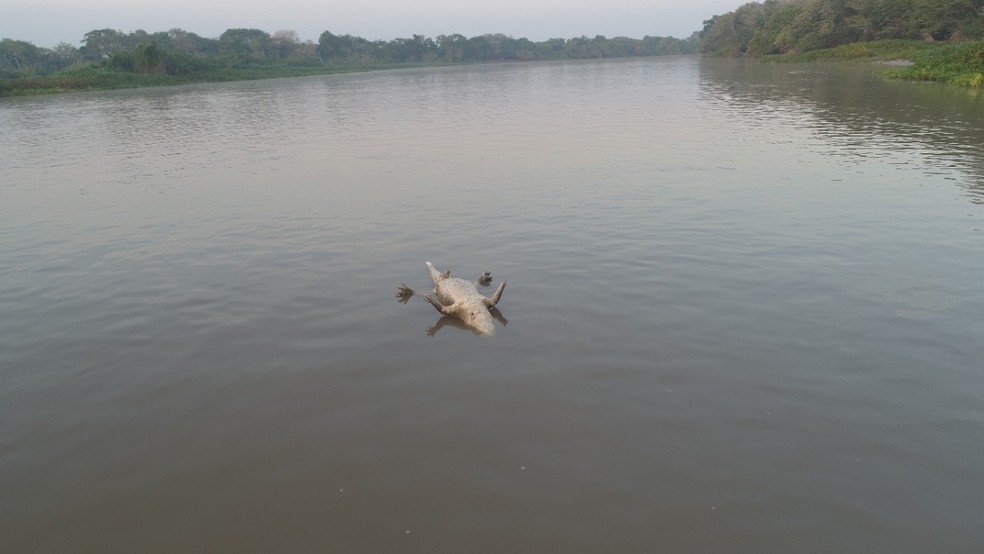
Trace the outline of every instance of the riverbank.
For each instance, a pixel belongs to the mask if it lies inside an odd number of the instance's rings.
[[[237,67],[220,66],[177,75],[151,75],[115,70],[104,65],[91,65],[68,70],[53,75],[0,80],[0,97],[37,95],[100,90],[169,86],[186,84],[324,75],[437,65],[442,64],[373,64],[360,66],[344,65],[249,65]],[[760,61],[767,63],[789,63],[821,61],[864,61],[881,63],[888,66],[885,73],[889,78],[917,81],[935,81],[961,86],[979,88],[984,87],[984,40],[942,44],[934,42],[910,40],[884,40],[849,44],[804,53],[763,56]]]
[[[66,46],[57,52],[7,38],[0,42],[0,96],[7,96],[226,81],[370,71],[382,69],[431,67],[477,63],[591,59],[696,54],[700,41],[694,36],[686,39],[648,36],[638,39],[624,37],[584,36],[567,39],[555,38],[539,42],[497,34],[488,34],[467,38],[461,35],[443,36],[433,39],[418,35],[386,41],[373,41],[348,35],[337,36],[325,31],[316,43],[270,35],[258,29],[230,29],[217,39],[207,39],[178,29],[150,34],[143,31],[126,34],[108,29],[87,33],[85,46],[76,49]]]
[[[0,79],[0,97],[39,95],[102,90],[169,86],[199,83],[269,79],[360,72],[417,66],[420,64],[380,64],[369,66],[335,66],[313,65],[290,66],[284,65],[259,65],[239,67],[216,67],[197,72],[178,75],[147,75],[114,70],[102,66],[92,65],[64,71],[55,75],[9,79]]]
[[[945,45],[937,48],[920,52],[914,56],[912,65],[908,67],[891,69],[886,73],[889,77],[909,80],[930,81],[938,81],[960,86],[978,88],[984,87],[984,41],[972,41]]]
[[[818,50],[797,54],[767,56],[762,58],[762,62],[777,63],[808,62],[825,60],[836,61],[848,61],[861,60],[882,63],[891,67],[885,73],[887,77],[915,81],[935,81],[961,86],[979,88],[984,87],[984,40],[949,43],[903,40],[878,41],[846,44],[834,48]]]

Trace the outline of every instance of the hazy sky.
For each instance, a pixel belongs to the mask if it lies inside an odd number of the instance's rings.
[[[498,33],[535,40],[601,35],[641,38],[645,35],[687,37],[713,15],[732,11],[747,0],[512,0],[243,0],[4,0],[0,16],[0,37],[28,41],[38,46],[51,47],[62,41],[78,46],[86,32],[97,29],[110,28],[128,33],[141,28],[149,33],[177,28],[215,39],[228,28],[257,28],[272,34],[279,30],[295,30],[302,40],[317,40],[323,31],[386,40],[418,34],[433,37],[443,34],[459,33],[469,37],[486,33]]]

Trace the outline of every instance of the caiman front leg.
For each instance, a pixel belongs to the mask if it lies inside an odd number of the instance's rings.
[[[506,286],[506,281],[502,281],[494,294],[491,298],[483,298],[483,304],[490,309],[496,306],[496,305],[500,300],[503,292]]]
[[[398,289],[396,296],[401,304],[406,304],[415,293],[414,290],[401,283],[401,285]]]

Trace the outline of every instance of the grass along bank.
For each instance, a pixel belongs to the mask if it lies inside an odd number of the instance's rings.
[[[770,55],[761,57],[764,62],[787,63],[822,61],[840,61],[861,60],[870,61],[911,60],[920,52],[940,47],[938,43],[916,40],[880,40],[878,41],[849,43],[830,48],[808,51],[803,53]]]
[[[949,44],[919,52],[913,58],[914,65],[907,67],[887,70],[888,77],[908,80],[935,81],[968,87],[980,88],[984,87],[984,40]]]
[[[386,65],[381,64],[366,67],[309,65],[292,66],[286,65],[253,65],[238,67],[215,67],[176,75],[162,74],[140,74],[97,65],[91,65],[63,71],[53,75],[0,80],[0,97],[133,88],[168,86],[184,84],[252,80],[357,72],[404,67],[409,65]]]
[[[886,70],[886,75],[891,78],[922,81],[934,81],[969,87],[984,88],[984,40],[949,43],[915,40],[884,40],[880,41],[850,43],[831,48],[793,54],[763,56],[762,62],[783,63],[822,61],[882,61],[905,60],[913,62],[911,66]]]

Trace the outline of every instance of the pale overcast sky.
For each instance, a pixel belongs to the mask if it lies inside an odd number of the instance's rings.
[[[272,34],[279,30],[295,30],[302,40],[317,40],[323,31],[385,40],[417,34],[433,37],[443,34],[459,33],[469,37],[489,33],[498,33],[540,41],[552,37],[568,38],[584,35],[626,36],[639,39],[646,35],[685,38],[702,27],[702,21],[714,15],[732,11],[748,0],[609,0],[588,2],[584,0],[364,0],[202,0],[5,0],[0,15],[0,37],[28,41],[38,46],[51,47],[62,41],[78,46],[87,31],[109,28],[127,33],[140,29],[151,32],[180,28],[209,38],[216,38],[228,28],[257,28]]]

